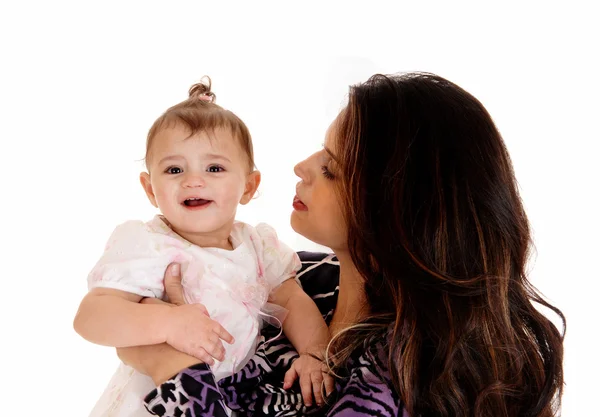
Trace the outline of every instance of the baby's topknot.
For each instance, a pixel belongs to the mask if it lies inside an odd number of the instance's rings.
[[[212,103],[216,103],[216,96],[211,90],[211,79],[207,76],[203,76],[200,82],[191,86],[189,90],[189,99],[196,99]]]

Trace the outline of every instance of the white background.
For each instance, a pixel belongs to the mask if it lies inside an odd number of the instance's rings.
[[[113,349],[91,345],[72,331],[72,320],[86,288],[86,278],[115,224],[131,218],[147,219],[154,214],[138,183],[147,129],[163,110],[186,97],[188,87],[206,73],[212,76],[219,104],[236,112],[248,124],[254,139],[257,165],[264,175],[259,197],[238,213],[241,221],[269,221],[295,249],[319,249],[295,235],[287,223],[296,181],[291,167],[321,146],[326,128],[342,105],[348,84],[363,80],[375,72],[432,71],[457,83],[478,97],[493,115],[511,153],[535,235],[537,255],[530,267],[532,281],[568,318],[565,367],[566,383],[563,416],[597,415],[597,306],[599,244],[598,88],[598,19],[590,6],[578,1],[486,5],[479,3],[372,2],[264,3],[260,6],[211,1],[207,2],[2,2],[0,8],[0,176],[2,232],[1,271],[3,290],[0,315],[2,334],[0,415],[35,414],[81,416],[85,416],[118,364]]]

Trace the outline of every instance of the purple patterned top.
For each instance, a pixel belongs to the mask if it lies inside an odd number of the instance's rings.
[[[354,357],[348,365],[348,376],[336,380],[336,391],[322,408],[303,406],[299,385],[287,390],[283,390],[283,376],[298,354],[286,338],[282,335],[265,343],[278,334],[278,329],[266,326],[262,332],[256,353],[243,370],[232,376],[219,381],[217,386],[208,367],[202,364],[184,370],[148,394],[145,400],[146,406],[153,414],[166,417],[226,416],[229,412],[224,405],[233,410],[235,415],[280,417],[289,416],[318,415],[330,417],[371,416],[389,417],[394,416],[408,417],[402,408],[400,399],[393,389],[388,372],[384,345],[378,343],[368,347]],[[305,292],[312,296],[328,324],[331,319],[337,302],[339,278],[339,263],[333,255],[305,252],[299,252],[303,267],[298,274],[298,279]]]

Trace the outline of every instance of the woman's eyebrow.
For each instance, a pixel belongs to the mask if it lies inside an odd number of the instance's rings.
[[[324,145],[323,146],[324,149],[336,163],[339,163],[339,161],[338,159],[329,148]]]

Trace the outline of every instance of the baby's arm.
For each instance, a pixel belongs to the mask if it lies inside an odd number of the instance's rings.
[[[281,286],[274,290],[270,297],[270,302],[280,305],[289,311],[283,323],[283,332],[297,350],[299,354],[311,354],[320,355],[327,345],[330,339],[328,328],[319,310],[313,301],[300,287],[294,279],[287,279]]]
[[[138,303],[144,297],[162,297],[164,289],[162,275],[169,262],[166,252],[163,235],[152,232],[148,225],[140,221],[128,221],[116,227],[108,240],[104,252],[88,276],[88,294],[84,297],[74,320],[74,328],[84,339],[97,344],[118,347],[165,343],[165,317],[170,309],[167,305],[143,305]]]
[[[162,298],[164,291],[163,274],[176,254],[185,256],[185,252],[179,253],[169,238],[154,232],[150,226],[138,221],[129,221],[117,227],[109,239],[102,257],[88,276],[89,293],[84,297],[74,321],[74,328],[82,337],[97,344],[121,347],[166,343],[185,353],[196,357],[210,364],[213,357],[222,360],[224,352],[221,339],[232,344],[232,337],[220,324],[210,319],[205,307],[200,304],[175,306],[164,303],[147,305],[138,303],[143,297]]]
[[[319,310],[313,301],[300,287],[294,279],[289,279],[272,293],[270,301],[287,309],[289,313],[283,323],[283,330],[286,336],[294,346],[300,355],[293,363],[284,378],[284,389],[290,389],[296,379],[300,378],[300,386],[304,402],[307,406],[311,406],[314,397],[318,406],[323,405],[324,399],[322,393],[322,383],[324,383],[326,393],[329,394],[333,389],[333,379],[324,372],[324,362],[320,359],[330,339],[329,330]]]
[[[214,364],[214,359],[223,360],[225,352],[221,340],[233,344],[233,337],[218,323],[210,318],[204,306],[200,304],[189,304],[176,306],[158,301],[150,304],[139,304],[140,296],[122,291],[105,288],[94,288],[83,300],[74,321],[74,328],[82,337],[94,343],[117,347],[126,347],[167,343],[180,351],[197,358],[208,364]]]
[[[264,275],[272,288],[269,301],[279,305],[288,310],[288,314],[283,323],[283,332],[299,353],[300,357],[294,361],[284,378],[284,389],[289,389],[298,377],[305,405],[312,405],[313,395],[318,405],[324,403],[321,389],[323,382],[327,393],[333,391],[333,378],[324,372],[324,364],[321,358],[330,339],[329,330],[318,308],[311,298],[304,292],[293,277],[301,268],[301,264],[298,254],[278,239],[275,230],[266,224],[260,224],[255,228],[260,237],[261,246],[258,246],[264,257]]]
[[[170,307],[166,305],[155,304],[150,305],[138,303],[143,297],[139,295],[109,288],[94,288],[85,296],[80,305],[73,324],[77,333],[90,342],[102,345],[117,347],[124,347],[164,343],[166,339],[164,322]]]

